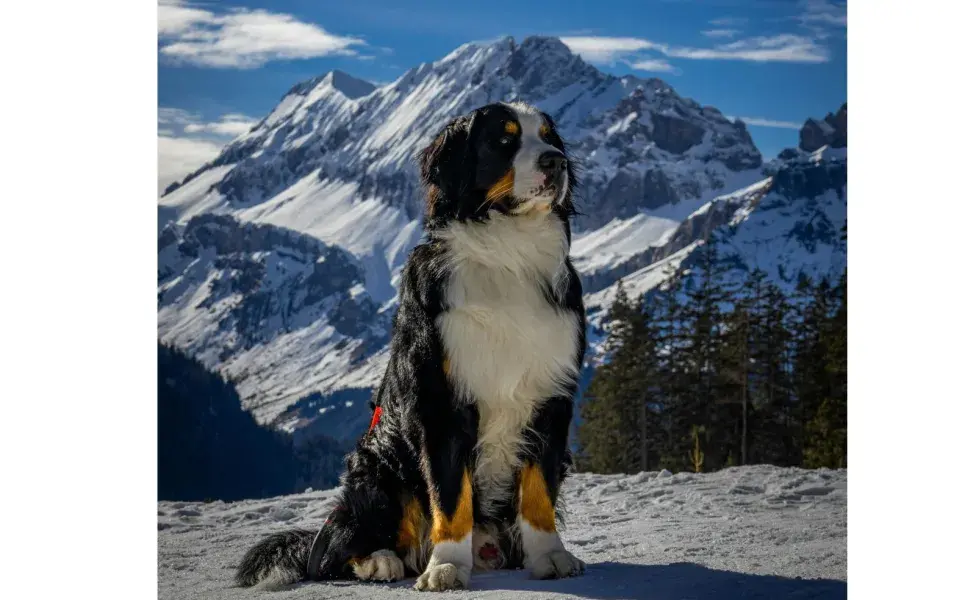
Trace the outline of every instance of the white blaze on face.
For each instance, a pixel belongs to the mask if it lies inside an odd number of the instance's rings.
[[[546,122],[542,115],[532,107],[522,104],[506,105],[513,110],[517,116],[520,128],[520,147],[513,160],[514,180],[513,196],[524,203],[513,212],[527,212],[539,205],[561,202],[566,192],[565,182],[558,190],[545,189],[545,175],[539,167],[540,156],[546,151],[560,151],[542,139],[540,131]]]

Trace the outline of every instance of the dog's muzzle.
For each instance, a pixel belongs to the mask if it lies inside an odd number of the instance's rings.
[[[539,156],[538,163],[539,169],[549,177],[557,175],[565,171],[567,167],[567,159],[560,151],[545,151]]]
[[[568,161],[564,154],[558,151],[553,150],[544,152],[540,155],[537,163],[539,171],[544,175],[544,182],[541,188],[559,198],[563,195],[564,189],[567,184],[567,169]]]

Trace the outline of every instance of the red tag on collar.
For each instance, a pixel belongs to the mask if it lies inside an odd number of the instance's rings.
[[[371,422],[369,426],[369,432],[373,429],[379,421],[380,417],[382,413],[382,407],[376,406],[373,414]]]

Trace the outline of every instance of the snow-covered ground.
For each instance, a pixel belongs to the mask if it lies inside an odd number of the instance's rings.
[[[523,570],[476,574],[468,591],[448,593],[451,597],[516,599],[547,598],[633,599],[648,598],[660,600],[754,598],[786,599],[847,598],[847,470],[808,470],[749,465],[701,475],[686,473],[642,473],[633,476],[573,474],[565,485],[566,525],[562,535],[568,548],[588,565],[583,577],[553,581],[531,581]],[[329,490],[262,500],[222,503],[158,502],[158,589],[160,598],[236,598],[294,599],[423,597],[408,580],[394,584],[330,583],[301,584],[281,592],[262,592],[233,587],[235,565],[249,546],[265,534],[291,527],[317,528],[326,515],[336,492]]]

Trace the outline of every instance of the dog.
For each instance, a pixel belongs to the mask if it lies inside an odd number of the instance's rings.
[[[573,464],[567,442],[586,341],[581,281],[569,258],[576,171],[551,116],[525,103],[493,103],[451,120],[417,156],[421,181],[426,190],[425,238],[410,254],[402,272],[388,365],[373,398],[374,422],[349,454],[338,500],[313,546],[314,531],[291,530],[269,536],[248,551],[235,574],[239,585],[272,589],[303,580],[356,579],[364,581],[393,581],[415,574],[415,589],[436,591],[468,587],[473,570],[525,568],[532,578],[558,578],[580,575],[586,566],[565,548],[558,532],[560,488]]]

